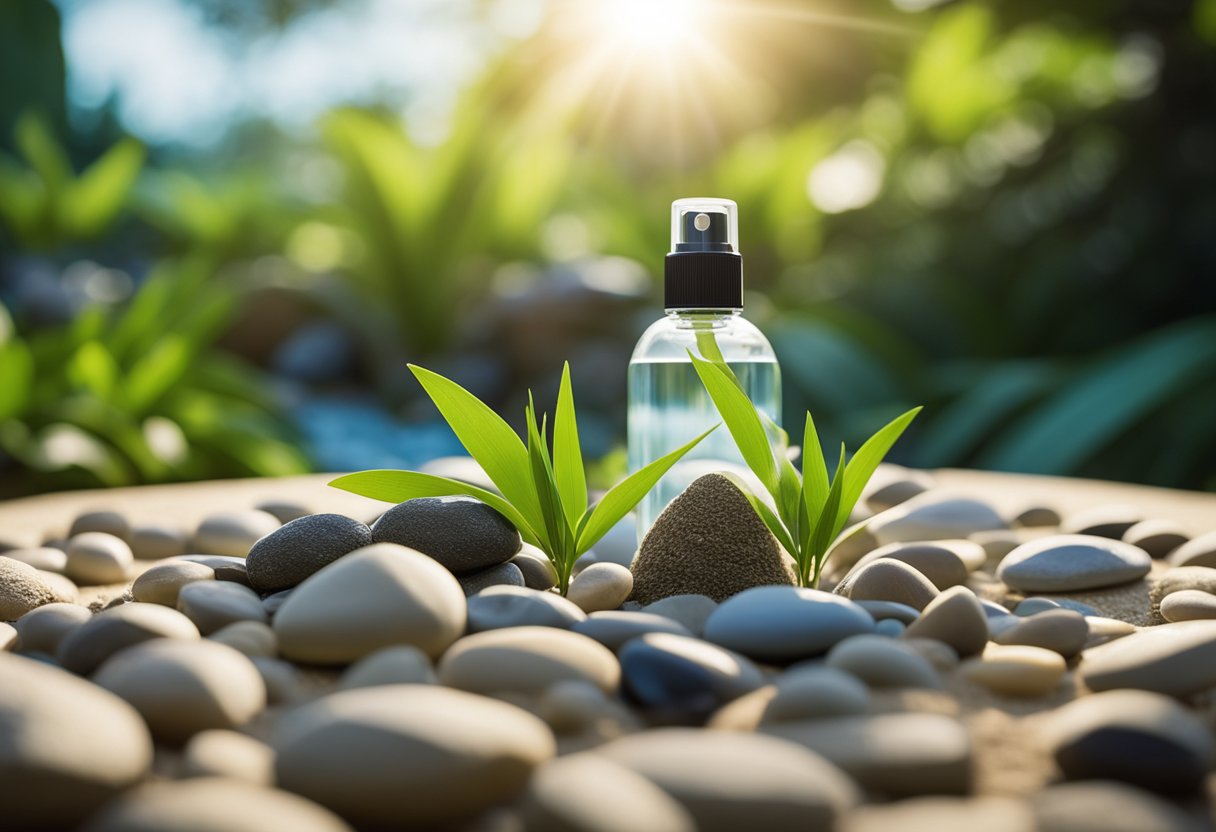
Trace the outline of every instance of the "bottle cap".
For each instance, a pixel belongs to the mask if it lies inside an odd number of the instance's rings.
[[[738,243],[738,208],[732,200],[716,198],[687,198],[672,202],[671,252],[665,258],[665,309],[742,309],[742,266]]]

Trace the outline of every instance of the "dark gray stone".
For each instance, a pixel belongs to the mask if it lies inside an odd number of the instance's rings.
[[[472,596],[485,589],[496,586],[506,586],[525,587],[524,575],[514,563],[503,563],[471,574],[456,576],[466,596]]]
[[[468,630],[474,632],[521,626],[547,626],[567,629],[586,619],[586,615],[577,605],[557,594],[511,585],[498,585],[487,588],[468,598]]]
[[[697,639],[664,633],[653,633],[630,640],[619,652],[623,687],[627,695],[649,712],[657,721],[681,724],[699,723],[720,706],[762,686],[765,678],[753,663],[743,656]]]
[[[666,633],[688,637],[694,637],[693,633],[680,623],[665,616],[651,613],[626,611],[603,611],[594,613],[572,627],[573,631],[592,638],[610,649],[617,651],[629,640],[639,636],[651,633]]]
[[[363,523],[348,517],[336,514],[317,514],[294,519],[257,541],[250,550],[246,562],[250,585],[259,592],[266,593],[292,588],[328,564],[349,553],[372,543],[372,531]]]
[[[466,497],[436,497],[409,500],[386,511],[371,528],[374,542],[392,542],[415,549],[435,559],[455,574],[464,575],[499,565],[509,560],[520,550],[522,543],[519,533],[509,521],[493,508],[477,500]]]

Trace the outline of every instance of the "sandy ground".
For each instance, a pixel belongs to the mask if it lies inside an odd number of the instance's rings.
[[[264,499],[300,502],[314,511],[334,511],[365,519],[373,518],[385,504],[326,487],[330,474],[271,480],[243,480],[52,494],[0,503],[0,541],[12,545],[32,545],[63,534],[74,515],[91,509],[112,509],[124,513],[134,522],[177,523],[189,529],[207,514],[249,507]],[[1079,683],[1070,671],[1053,695],[1025,700],[1004,697],[955,677],[949,681],[958,704],[941,695],[899,696],[901,707],[957,713],[967,723],[976,747],[976,792],[990,794],[1023,795],[1036,791],[1055,777],[1054,766],[1037,741],[1036,723],[1045,712],[1076,697]],[[940,487],[987,499],[999,510],[1011,515],[1030,505],[1051,505],[1063,514],[1097,505],[1119,503],[1138,505],[1146,516],[1172,520],[1195,534],[1216,528],[1216,495],[1090,481],[966,471],[935,471]],[[1158,563],[1149,578],[1130,585],[1067,595],[1092,606],[1103,615],[1143,626],[1150,624],[1150,587],[1165,566]],[[973,587],[982,596],[1012,606],[1020,597],[1007,595],[1003,585],[985,573],[976,573]],[[126,585],[83,588],[81,603],[103,602],[123,592]],[[1216,727],[1216,704],[1198,701],[1200,714]]]

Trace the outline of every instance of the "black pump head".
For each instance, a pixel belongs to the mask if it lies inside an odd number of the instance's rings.
[[[742,280],[741,257],[738,251],[737,206],[732,200],[709,198],[678,199],[672,206],[672,249],[665,259],[665,309],[742,309]]]

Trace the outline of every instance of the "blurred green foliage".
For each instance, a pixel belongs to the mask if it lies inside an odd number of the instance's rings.
[[[684,66],[707,81],[693,93],[655,68],[602,52],[606,39],[568,42],[558,10],[590,20],[599,2],[552,4],[553,19],[491,61],[458,102],[439,141],[402,118],[394,105],[338,108],[305,137],[241,131],[208,154],[185,155],[127,140],[69,142],[70,155],[51,139],[63,117],[62,66],[53,13],[19,19],[6,7],[7,41],[31,44],[28,61],[47,89],[2,100],[10,154],[0,158],[0,246],[57,260],[173,257],[152,280],[103,327],[90,311],[64,330],[31,331],[18,312],[7,345],[0,413],[23,413],[5,448],[33,470],[36,459],[20,439],[66,423],[101,438],[105,460],[92,475],[107,482],[300,468],[268,401],[254,396],[254,421],[237,405],[251,385],[212,390],[216,366],[235,366],[209,346],[226,325],[202,323],[185,362],[159,359],[181,370],[152,403],[136,366],[152,352],[112,345],[108,333],[160,291],[163,314],[140,316],[148,343],[174,342],[180,305],[199,315],[213,302],[249,313],[250,274],[270,271],[311,310],[338,321],[361,347],[358,378],[393,399],[407,360],[434,362],[486,349],[475,330],[501,298],[499,278],[516,263],[576,267],[601,253],[639,259],[658,278],[671,199],[696,194],[729,196],[740,204],[750,315],[769,332],[783,364],[788,415],[812,409],[826,444],[856,443],[914,402],[927,410],[899,447],[898,460],[924,466],[976,466],[1216,489],[1216,149],[1216,0],[1086,0],[1063,7],[1038,0],[1013,5],[961,0],[909,15],[886,2],[759,0],[719,3],[712,66]],[[213,24],[257,37],[325,4],[310,0],[203,4]],[[178,424],[192,450],[187,464],[156,462],[133,439],[152,416]],[[68,419],[59,408],[83,396],[126,425],[104,435],[102,417]],[[333,186],[302,194],[299,158],[332,173]],[[582,343],[550,343],[549,377]],[[222,393],[230,404],[209,408],[196,401]],[[627,350],[637,332],[620,332],[617,350]],[[246,430],[221,428],[229,412]],[[181,281],[181,294],[154,287]]]

